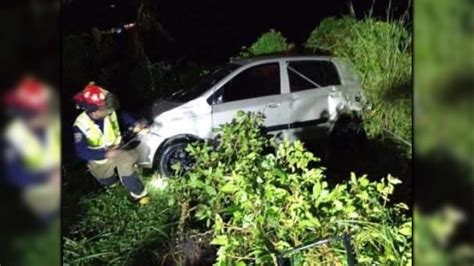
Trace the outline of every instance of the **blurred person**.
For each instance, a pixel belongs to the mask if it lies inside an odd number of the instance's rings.
[[[132,149],[123,149],[121,145],[123,140],[120,126],[122,125],[130,129],[135,132],[142,130],[146,125],[141,122],[137,122],[125,112],[116,112],[114,105],[115,100],[114,95],[91,81],[83,90],[74,96],[74,100],[79,108],[83,110],[75,120],[73,129],[76,155],[81,159],[87,162],[89,171],[103,187],[108,187],[114,185],[120,181],[129,193],[132,200],[137,201],[141,204],[147,204],[149,200],[147,196],[147,192],[135,169],[138,156],[136,152]]]
[[[46,265],[51,266],[60,265],[60,251],[61,247],[60,232],[60,184],[59,175],[60,151],[55,151],[50,147],[60,146],[59,112],[56,108],[59,101],[57,87],[60,83],[61,49],[60,18],[61,2],[54,0],[43,0],[39,1],[2,1],[0,30],[2,35],[0,58],[2,78],[0,82],[2,107],[5,118],[2,122],[2,155],[3,171],[0,177],[0,265]],[[49,125],[41,129],[40,122],[28,122],[35,120],[43,120],[43,118],[34,118],[35,109],[10,98],[13,102],[6,101],[9,94],[13,95],[13,90],[17,88],[25,72],[32,73],[40,81],[47,81],[47,90],[51,91],[49,102],[45,105],[49,111],[39,116],[48,117]],[[39,158],[39,149],[45,164],[34,165],[35,157]],[[23,135],[11,134],[16,131]],[[48,159],[50,167],[45,166]],[[17,145],[21,140],[24,145]],[[10,134],[7,139],[7,130]],[[56,139],[52,138],[54,132]]]
[[[10,91],[6,94],[5,101],[8,111],[12,115],[12,119],[6,127],[4,133],[4,152],[6,172],[6,185],[19,193],[23,204],[28,210],[32,214],[42,222],[48,224],[58,217],[60,202],[60,121],[53,111],[52,105],[53,101],[53,90],[48,84],[33,77],[29,76],[24,78]]]

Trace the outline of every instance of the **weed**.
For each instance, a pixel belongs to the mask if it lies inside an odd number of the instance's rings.
[[[406,153],[411,154],[412,124],[412,100],[411,53],[410,49],[411,41],[411,36],[402,21],[378,21],[373,18],[366,18],[362,20],[357,20],[351,17],[345,17],[340,19],[332,18],[325,19],[310,35],[305,44],[306,48],[314,52],[322,52],[327,53],[350,60],[361,77],[363,86],[372,104],[372,109],[365,114],[366,131],[370,137],[385,137],[394,138],[408,144],[405,149]]]

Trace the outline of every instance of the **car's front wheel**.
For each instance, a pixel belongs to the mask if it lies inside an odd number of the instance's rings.
[[[159,173],[163,176],[169,177],[176,173],[177,166],[181,170],[187,171],[191,169],[193,164],[192,158],[189,154],[185,149],[190,142],[186,140],[182,140],[167,145],[163,148],[158,157],[156,162]]]

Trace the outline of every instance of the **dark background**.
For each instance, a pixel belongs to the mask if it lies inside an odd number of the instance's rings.
[[[0,36],[1,40],[0,45],[0,89],[3,91],[10,88],[20,77],[26,73],[35,74],[51,82],[59,89],[61,77],[61,19],[60,15],[61,5],[60,1],[56,0],[47,0],[39,1],[23,0],[13,1],[9,1],[1,1],[0,6]]]
[[[346,15],[350,14],[349,1],[342,0],[334,1],[247,1],[230,1],[209,0],[205,1],[148,1],[157,19],[172,39],[167,38],[158,34],[147,45],[147,54],[152,57],[168,60],[186,59],[206,63],[218,64],[227,61],[229,57],[237,54],[243,45],[249,45],[257,39],[262,33],[272,29],[280,31],[290,41],[298,45],[303,43],[314,28],[326,17]],[[89,32],[92,27],[104,29],[135,21],[139,4],[144,1],[116,0],[97,1],[91,0],[72,0],[63,8],[63,29],[65,35],[73,33]],[[402,15],[407,9],[408,2],[400,0],[389,1],[385,0],[376,0],[373,6],[373,16],[385,17],[390,1],[392,14],[396,17]],[[353,0],[353,4],[356,16],[361,17],[368,14],[372,4],[371,0]]]

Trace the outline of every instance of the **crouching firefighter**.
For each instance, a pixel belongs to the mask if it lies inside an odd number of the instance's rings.
[[[4,133],[6,180],[6,184],[21,196],[21,204],[44,225],[50,224],[58,218],[60,203],[60,121],[54,106],[55,95],[50,85],[33,77],[25,77],[6,95],[5,100],[8,112],[13,116]],[[10,217],[6,213],[4,217]]]
[[[145,127],[141,123],[136,123],[134,119],[124,113],[119,116],[113,107],[114,96],[106,90],[98,86],[91,82],[83,90],[73,97],[77,105],[83,112],[76,118],[73,129],[76,154],[80,158],[88,162],[88,167],[90,172],[102,186],[108,187],[113,185],[120,181],[129,193],[132,200],[137,201],[141,204],[147,204],[149,201],[146,190],[135,169],[138,156],[135,150],[131,149],[125,150],[120,147],[122,140],[119,121],[128,128],[133,128],[136,130]]]

